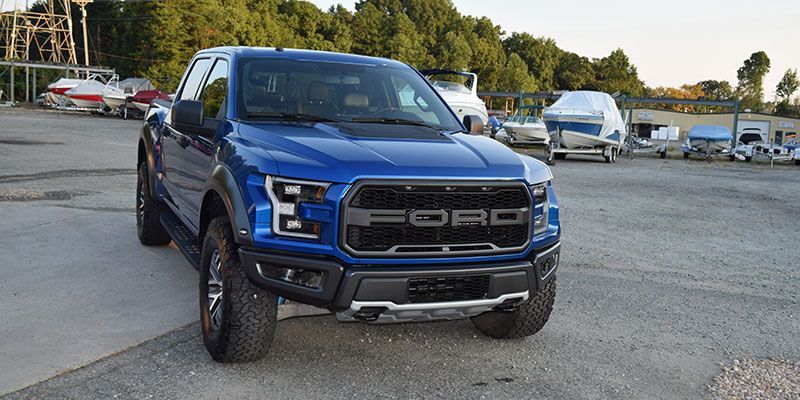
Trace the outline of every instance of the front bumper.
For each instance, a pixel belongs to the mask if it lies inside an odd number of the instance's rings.
[[[329,258],[265,251],[252,248],[240,248],[239,254],[247,275],[253,284],[287,299],[329,309],[336,312],[339,319],[359,318],[359,313],[367,309],[378,316],[377,322],[390,322],[465,317],[479,314],[499,306],[512,306],[526,300],[546,285],[556,272],[560,251],[560,242],[545,248],[534,250],[528,258],[507,262],[454,265],[346,265]],[[409,302],[409,281],[413,278],[446,278],[473,276],[488,275],[488,289],[483,297],[453,301],[429,302]],[[293,283],[277,271],[286,269],[310,271],[320,274],[322,278],[312,287]]]

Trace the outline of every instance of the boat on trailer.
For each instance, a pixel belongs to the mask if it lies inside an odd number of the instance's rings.
[[[521,145],[549,145],[550,141],[550,136],[543,120],[536,115],[536,111],[544,108],[538,105],[522,105],[517,110],[514,115],[510,117],[502,124],[501,128],[505,133],[505,140],[510,146]]]
[[[71,104],[70,100],[65,94],[65,92],[75,87],[84,81],[84,79],[68,78],[64,78],[62,77],[48,85],[45,94],[45,103],[54,106],[63,106]]]
[[[116,110],[123,106],[129,98],[141,90],[153,90],[155,89],[149,80],[142,78],[128,78],[120,81],[117,76],[113,76],[102,92],[102,97],[105,105],[112,110]],[[134,107],[132,104],[128,107]]]
[[[626,135],[625,123],[614,99],[607,93],[587,91],[565,92],[552,106],[545,109],[543,115],[544,122],[551,137],[551,159],[560,159],[571,153],[578,154],[591,154],[602,155],[608,163],[614,162],[623,144],[623,140]]]
[[[137,109],[142,112],[146,112],[150,105],[153,100],[158,99],[166,100],[170,99],[170,95],[168,93],[157,90],[139,90],[135,95],[130,98],[130,103]]]
[[[98,110],[104,107],[104,102],[102,96],[103,91],[106,87],[106,81],[99,75],[91,75],[76,86],[68,90],[64,93],[76,107],[89,110]]]
[[[733,139],[730,129],[724,126],[712,125],[694,125],[691,129],[685,142],[681,147],[684,154],[684,158],[689,158],[691,153],[702,155],[707,158],[717,155],[723,155],[727,156],[731,155],[731,146]]]

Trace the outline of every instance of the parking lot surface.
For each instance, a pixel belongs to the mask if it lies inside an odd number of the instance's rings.
[[[331,315],[280,321],[270,356],[259,362],[236,365],[216,365],[203,349],[196,320],[197,274],[174,247],[146,248],[136,240],[133,209],[137,134],[140,122],[59,114],[1,110],[0,121],[0,263],[3,267],[0,336],[0,392],[14,398],[477,398],[709,398],[707,386],[722,364],[747,357],[799,359],[800,272],[797,268],[800,184],[800,168],[739,163],[625,158],[610,166],[597,158],[566,159],[553,167],[563,226],[563,247],[555,308],[547,326],[535,336],[522,340],[498,341],[482,336],[467,320],[382,326],[337,323]]]

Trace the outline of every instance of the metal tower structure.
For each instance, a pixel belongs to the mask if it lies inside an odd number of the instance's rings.
[[[70,0],[47,0],[42,3],[44,7],[44,12],[35,12],[20,9],[20,0],[0,0],[0,9],[6,9],[13,4],[13,10],[0,13],[0,48],[2,52],[2,61],[26,61],[45,62],[61,64],[77,64],[75,45],[72,33],[73,24],[70,12]],[[83,6],[92,0],[75,0],[81,7],[83,15],[84,42],[86,39],[85,12]],[[85,62],[88,66],[88,49]]]

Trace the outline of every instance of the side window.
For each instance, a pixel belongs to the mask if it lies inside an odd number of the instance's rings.
[[[223,106],[227,92],[228,76],[228,61],[219,58],[215,63],[213,68],[199,97],[203,104],[203,115],[207,118],[219,118],[224,112]]]
[[[179,100],[182,99],[195,100],[198,89],[201,83],[202,79],[211,63],[211,59],[198,59],[194,64],[186,79],[185,83],[178,98]]]

